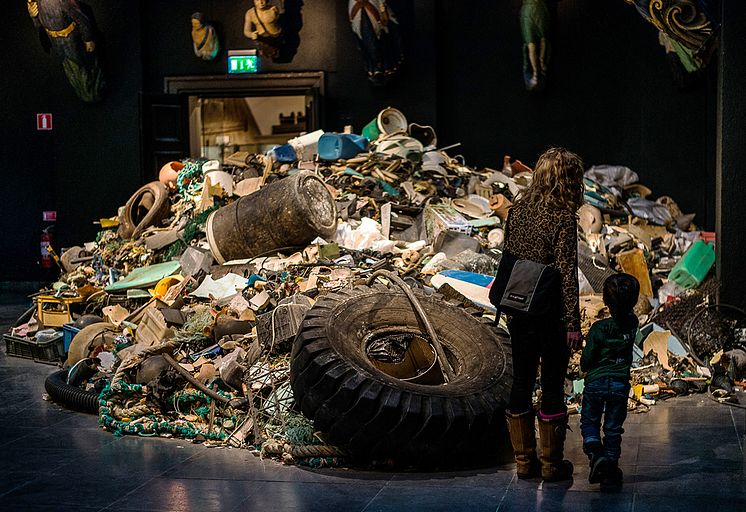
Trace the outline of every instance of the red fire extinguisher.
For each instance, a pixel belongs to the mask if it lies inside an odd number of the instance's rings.
[[[54,236],[51,230],[52,226],[50,226],[42,230],[40,238],[41,267],[45,269],[51,269],[53,266],[53,260],[52,255],[50,252],[50,247],[54,241]]]

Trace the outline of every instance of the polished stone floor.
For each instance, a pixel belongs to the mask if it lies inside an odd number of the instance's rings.
[[[627,421],[621,462],[625,473],[625,485],[619,494],[604,494],[586,481],[588,472],[581,446],[577,415],[572,417],[566,455],[577,464],[572,485],[546,484],[537,481],[517,481],[512,464],[453,472],[429,473],[397,473],[334,469],[310,470],[260,459],[244,450],[207,447],[177,440],[129,437],[117,438],[98,428],[95,416],[71,412],[43,399],[43,380],[55,367],[6,356],[3,342],[0,363],[0,511],[286,511],[456,511],[672,511],[746,511],[746,469],[743,448],[746,411],[716,404],[704,395],[684,397],[654,406],[648,414],[631,415]],[[23,298],[0,298],[0,327],[4,332],[21,311]]]

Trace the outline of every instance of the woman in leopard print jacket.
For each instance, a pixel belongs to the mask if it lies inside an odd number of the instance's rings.
[[[561,148],[550,148],[539,157],[531,185],[518,199],[509,212],[505,232],[505,249],[520,259],[526,259],[548,265],[558,270],[562,278],[562,316],[540,321],[509,317],[508,325],[511,336],[514,377],[508,409],[506,413],[517,465],[518,478],[531,478],[541,476],[548,481],[564,480],[572,477],[573,467],[569,461],[563,460],[563,450],[567,421],[567,411],[564,399],[564,383],[571,349],[579,348],[580,340],[580,321],[578,300],[577,253],[577,222],[576,213],[583,200],[583,162],[576,154]],[[532,405],[532,396],[539,364],[541,364],[541,405],[538,413],[541,448],[540,461],[536,454],[535,415]]]

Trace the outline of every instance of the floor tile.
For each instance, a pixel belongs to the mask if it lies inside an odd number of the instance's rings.
[[[331,484],[355,481],[381,482],[382,484],[392,479],[392,473],[339,468],[329,469],[313,469],[300,466],[284,465],[270,459],[261,459],[247,450],[220,448],[202,449],[202,451],[189,460],[175,466],[162,476],[169,478],[188,479],[210,479],[283,482],[327,483]]]
[[[613,494],[597,492],[574,492],[560,488],[551,490],[537,488],[533,490],[525,489],[509,489],[501,499],[497,509],[498,512],[562,512],[566,511],[581,512],[631,512],[633,503],[633,495],[624,493]]]
[[[514,478],[516,466],[512,465],[475,471],[468,471],[441,473],[400,473],[394,474],[389,485],[395,487],[402,487],[413,486],[422,488],[441,487],[453,488],[470,487],[485,487],[504,488],[508,486]]]
[[[57,503],[58,504],[47,505],[21,502],[17,504],[20,508],[12,509],[3,507],[16,507],[16,502],[3,502],[2,498],[0,498],[0,510],[27,510],[35,512],[97,512],[101,510],[98,506],[92,508],[78,505],[78,504],[69,505]]]
[[[99,450],[76,451],[74,458],[66,460],[64,464],[57,467],[56,471],[67,472],[73,470],[85,473],[94,473],[102,471],[115,477],[125,478],[129,475],[157,476],[175,468],[206,449],[202,446],[176,440],[168,440],[153,438],[124,437],[118,438],[112,436],[112,442],[104,445]]]
[[[634,422],[650,424],[653,423],[667,423],[671,424],[684,423],[696,423],[718,424],[725,425],[729,423],[730,413],[725,406],[718,405],[708,399],[709,404],[681,406],[676,401],[684,399],[688,397],[684,397],[676,399],[669,404],[652,406],[650,412],[644,415],[629,415],[630,420],[639,420]],[[710,404],[717,406],[713,408]]]
[[[140,487],[130,495],[124,493],[108,507],[112,510],[125,510],[134,508],[142,510],[165,511],[171,512],[194,511],[207,512],[232,510],[239,506],[246,497],[251,487],[245,482],[218,480],[204,480],[200,481],[176,479],[164,479],[160,478],[151,480]]]
[[[48,427],[36,429],[31,439],[28,437],[22,437],[6,445],[7,448],[11,448],[23,446],[32,441],[35,449],[46,449],[44,448],[67,450],[78,450],[82,452],[86,450],[93,450],[97,451],[101,449],[106,445],[115,441],[115,438],[109,433],[93,428],[74,428],[66,427],[64,421]]]
[[[5,466],[5,470],[23,472],[36,472],[52,473],[61,466],[66,464],[66,462],[76,455],[75,450],[67,449],[37,448],[33,443],[33,437],[24,438],[26,442],[12,446],[3,446],[0,450],[2,454],[1,460]]]
[[[664,496],[637,494],[634,500],[633,512],[679,512],[682,510],[699,510],[706,511],[710,510],[720,512],[741,512],[746,509],[746,498],[741,499],[735,498],[724,500],[711,496],[687,496],[674,499],[670,496]]]
[[[0,471],[0,506],[2,503],[2,496],[32,482],[40,477],[40,473],[36,471],[24,471],[14,468],[6,468],[1,470]],[[1,505],[0,510],[2,510]]]
[[[682,465],[709,466],[723,466],[731,467],[740,466],[743,461],[743,456],[735,434],[731,428],[729,434],[720,438],[717,433],[713,434],[714,439],[712,444],[692,441],[676,440],[652,443],[640,443],[637,461],[638,465],[656,466],[669,465],[678,466]],[[718,431],[714,426],[711,430]]]
[[[6,445],[24,437],[34,434],[37,430],[37,429],[26,427],[9,426],[5,425],[6,426],[0,426],[0,447]]]
[[[690,465],[664,466],[646,466],[638,465],[635,486],[636,493],[641,494],[668,496],[686,496],[693,495],[725,498],[729,496],[739,498],[746,496],[746,479],[741,468],[736,469],[721,467],[703,467],[694,463]]]
[[[262,512],[272,510],[294,512],[342,511],[349,512],[366,510],[366,506],[385,488],[380,483],[347,483],[329,485],[314,483],[273,482],[265,484],[253,484],[248,496],[240,506],[233,510],[243,512]]]
[[[383,512],[409,510],[421,510],[430,512],[467,510],[476,512],[481,511],[494,511],[503,495],[503,490],[499,487],[483,487],[479,486],[459,487],[428,486],[427,492],[422,492],[422,486],[388,485],[366,506],[364,512]]]
[[[96,473],[88,473],[84,475],[78,475],[73,472],[55,475],[42,475],[25,485],[19,487],[0,498],[8,510],[36,510],[36,506],[73,506],[80,505],[91,507],[103,508],[118,500],[129,492],[143,484],[146,480],[135,475],[130,475],[124,478],[115,478],[103,471]]]
[[[256,482],[221,480],[199,480],[158,478],[147,483],[130,496],[125,496],[108,508],[112,510],[123,511],[131,509],[174,512],[191,511],[207,512],[216,511],[266,511],[270,510],[285,511],[337,510],[353,511],[360,510],[381,490],[382,485],[347,485],[341,484],[329,485],[306,483],[276,482]]]

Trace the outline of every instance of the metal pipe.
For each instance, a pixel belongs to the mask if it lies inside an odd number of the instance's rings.
[[[203,384],[196,379],[185,369],[167,353],[163,353],[162,355],[167,362],[183,377],[191,384],[203,392],[210,397],[224,404],[234,407],[239,407],[248,401],[245,399],[230,399],[220,395]]]
[[[411,303],[416,313],[420,318],[424,324],[428,334],[432,341],[443,375],[446,384],[455,378],[455,374],[448,360],[437,335],[434,329],[428,319],[420,303],[412,291],[400,277],[392,272],[387,270],[377,270],[366,280],[369,287],[377,277],[381,276],[385,277],[400,287]]]

